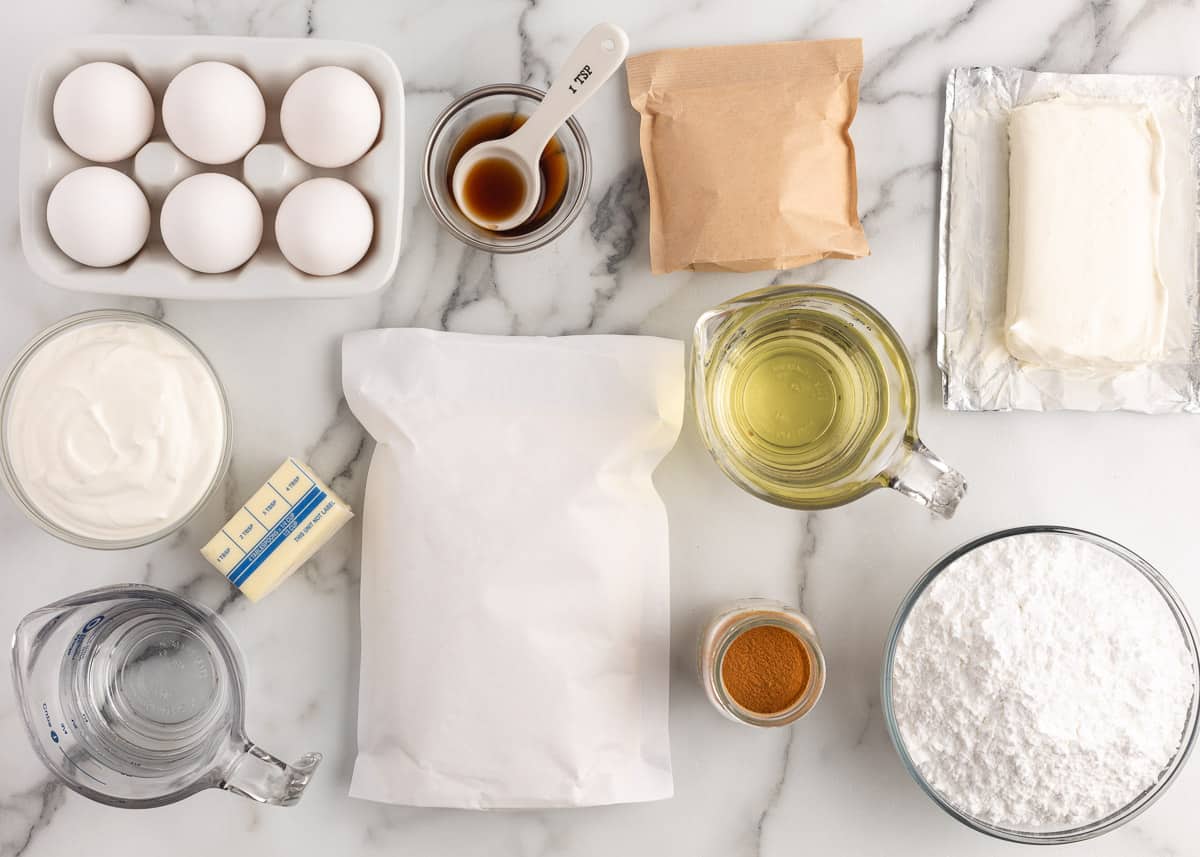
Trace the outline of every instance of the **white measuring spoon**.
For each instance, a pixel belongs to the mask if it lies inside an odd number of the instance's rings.
[[[477,225],[493,231],[505,231],[517,227],[533,216],[542,198],[539,160],[546,145],[562,125],[621,66],[628,52],[629,42],[626,33],[619,27],[607,23],[597,25],[585,35],[568,58],[540,105],[518,130],[505,138],[479,143],[466,152],[456,165],[452,179],[452,192],[460,210]],[[505,160],[520,172],[525,192],[523,202],[511,216],[499,220],[486,218],[471,209],[466,201],[464,192],[467,176],[482,161],[495,158]]]

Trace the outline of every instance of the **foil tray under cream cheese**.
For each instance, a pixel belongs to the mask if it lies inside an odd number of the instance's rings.
[[[1200,227],[1198,95],[1197,78],[1132,75],[1068,75],[989,67],[954,68],[947,81],[940,201],[938,357],[946,409],[962,411],[1049,410],[1068,409],[1090,411],[1125,410],[1153,413],[1200,413],[1200,278],[1197,267]],[[1166,179],[1159,239],[1159,266],[1168,291],[1166,350],[1163,361],[1118,369],[1098,367],[1089,371],[1050,369],[1020,363],[1007,351],[1004,334],[1008,252],[1008,118],[1012,107],[1057,96],[1139,103],[1150,106],[1164,134]]]

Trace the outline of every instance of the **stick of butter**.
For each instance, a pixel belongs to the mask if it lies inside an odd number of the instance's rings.
[[[306,465],[290,457],[275,473],[201,550],[204,557],[252,601],[257,601],[270,592],[308,560],[354,516],[351,509],[314,475]]]

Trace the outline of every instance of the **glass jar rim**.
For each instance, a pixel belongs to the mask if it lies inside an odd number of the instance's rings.
[[[188,337],[172,325],[146,314],[131,310],[109,308],[86,311],[70,315],[47,327],[28,340],[14,359],[0,387],[0,479],[10,496],[26,516],[45,531],[62,540],[77,546],[102,550],[117,550],[143,546],[162,539],[181,528],[198,513],[216,492],[228,471],[232,455],[232,419],[227,393],[211,363],[201,349]],[[7,416],[16,384],[29,361],[48,343],[67,330],[102,321],[121,321],[152,326],[172,336],[196,356],[214,384],[221,405],[222,449],[210,483],[194,505],[187,513],[157,530],[138,537],[118,539],[103,539],[83,535],[62,527],[43,513],[29,497],[12,467],[7,430]]]
[[[428,135],[423,157],[421,174],[423,194],[429,208],[440,224],[458,240],[474,248],[495,254],[515,254],[537,249],[557,239],[576,221],[584,206],[590,189],[592,168],[590,146],[582,127],[576,117],[570,117],[563,127],[569,130],[578,147],[581,165],[579,191],[574,199],[568,200],[541,226],[516,240],[503,242],[486,240],[465,231],[449,216],[434,190],[437,179],[433,174],[435,149],[450,121],[463,110],[478,101],[496,95],[512,95],[526,98],[539,103],[545,98],[545,92],[529,85],[528,84],[493,84],[477,87],[461,95],[444,108],[435,120]]]
[[[786,605],[767,603],[744,608],[743,615],[727,617],[728,625],[715,641],[710,680],[718,703],[732,716],[747,725],[771,727],[788,725],[806,715],[818,702],[823,692],[826,678],[826,666],[824,656],[815,634],[806,626],[807,620]],[[810,672],[806,688],[793,703],[780,711],[771,713],[756,712],[743,706],[732,697],[725,685],[723,677],[724,659],[732,643],[744,633],[756,627],[777,627],[789,632],[801,643],[808,658]]]

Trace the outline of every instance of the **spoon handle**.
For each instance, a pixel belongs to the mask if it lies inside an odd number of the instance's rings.
[[[510,139],[510,146],[526,154],[529,162],[536,164],[545,145],[570,116],[584,104],[620,67],[628,53],[629,43],[628,37],[622,29],[612,24],[603,23],[594,27],[584,36],[565,62],[539,107]]]

